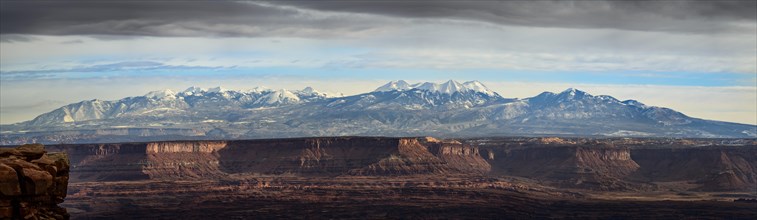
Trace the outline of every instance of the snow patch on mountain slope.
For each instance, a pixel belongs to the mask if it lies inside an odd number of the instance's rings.
[[[395,90],[400,91],[409,90],[413,88],[410,84],[403,80],[398,80],[396,81],[392,81],[376,89],[375,91],[393,91]]]
[[[146,94],[145,97],[154,99],[167,100],[172,100],[177,98],[176,93],[171,90],[167,89],[163,89],[165,90],[153,91],[152,91]]]
[[[322,92],[314,89],[314,88],[308,86],[308,87],[305,88],[301,90],[295,91],[294,93],[301,96],[316,97],[330,98],[339,97],[343,97],[344,95],[340,93],[333,94],[333,93]]]
[[[211,88],[207,90],[207,92],[212,93],[223,93],[229,91],[231,91],[222,87],[218,86],[218,87]]]
[[[622,130],[617,130],[619,131],[614,131],[616,132],[602,134],[602,135],[616,137],[643,137],[654,136],[654,134],[652,133],[638,131]]]
[[[263,103],[268,104],[287,104],[296,103],[300,101],[300,98],[295,94],[287,90],[281,89],[280,89],[267,94],[259,99],[255,103],[259,104]]]
[[[477,81],[470,81],[462,83],[452,80],[439,84],[430,82],[417,83],[412,85],[402,80],[392,81],[376,89],[375,92],[398,91],[402,91],[415,89],[428,91],[438,93],[449,94],[469,92],[482,93],[491,96],[496,96],[495,92],[489,89],[484,85]]]

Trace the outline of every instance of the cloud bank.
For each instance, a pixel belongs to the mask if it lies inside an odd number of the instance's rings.
[[[443,22],[451,20],[478,21],[496,25],[538,27],[590,29],[610,29],[642,31],[697,33],[753,33],[757,7],[756,1],[727,1],[284,1],[262,2],[216,1],[9,1],[2,1],[0,34],[86,35],[171,36],[294,36],[320,37],[343,36],[402,24],[404,18],[420,19],[427,22]]]

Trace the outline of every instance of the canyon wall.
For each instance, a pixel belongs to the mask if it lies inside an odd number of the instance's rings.
[[[69,171],[69,162],[65,153],[47,153],[41,144],[30,144],[14,148],[0,148],[0,219],[69,219],[67,210],[57,205],[63,202],[67,194]]]
[[[326,137],[324,138],[303,138],[229,141],[178,141],[116,144],[91,144],[57,145],[48,147],[53,151],[67,152],[71,158],[73,169],[71,176],[72,182],[97,181],[112,181],[131,180],[223,177],[235,174],[245,175],[250,174],[314,176],[363,175],[462,174],[474,173],[483,174],[489,171],[490,165],[479,156],[477,148],[459,143],[449,143],[433,142],[411,138],[349,137]]]
[[[752,145],[740,146],[663,146],[634,146],[618,147],[593,143],[585,144],[547,143],[542,145],[493,145],[480,147],[485,159],[493,166],[490,175],[519,176],[548,182],[561,187],[586,188],[597,190],[651,190],[677,185],[687,190],[710,191],[757,191],[757,146]]]
[[[578,143],[554,140],[542,143],[514,143],[472,146],[455,141],[442,141],[428,138],[340,137],[220,141],[176,141],[112,144],[85,144],[49,146],[48,150],[66,152],[70,155],[72,167],[71,178],[72,182],[139,180],[155,179],[160,180],[223,178],[236,175],[293,175],[306,177],[436,175],[512,176],[525,177],[561,187],[582,188],[597,190],[652,190],[669,183],[684,183],[694,186],[690,190],[713,191],[725,191],[757,189],[757,148],[753,146],[724,147],[614,146],[595,142]]]
[[[640,165],[640,169],[630,177],[636,181],[658,182],[692,181],[697,184],[702,184],[697,190],[709,191],[749,190],[757,191],[757,150],[754,146],[746,147],[722,146],[714,146],[695,149],[659,149],[647,148],[633,149],[632,158]]]
[[[487,160],[492,166],[492,175],[507,175],[518,176],[541,180],[553,181],[564,187],[575,187],[608,190],[623,189],[629,187],[621,179],[636,171],[640,166],[631,159],[630,149],[599,146],[586,147],[572,146],[541,146],[537,147],[506,148],[496,147],[486,147]]]

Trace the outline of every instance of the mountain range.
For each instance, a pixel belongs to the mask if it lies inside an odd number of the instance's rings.
[[[181,92],[168,90],[154,91],[145,95],[110,101],[94,99],[66,105],[28,121],[10,125],[2,125],[1,144],[11,144],[29,142],[91,142],[181,139],[227,139],[359,135],[382,136],[420,136],[427,135],[453,137],[492,136],[547,136],[672,137],[734,138],[757,138],[757,126],[692,118],[674,110],[662,107],[648,106],[636,100],[619,100],[607,95],[594,95],[572,88],[559,93],[544,92],[536,96],[524,99],[506,98],[491,90],[478,81],[458,82],[451,80],[440,84],[428,82],[413,84],[400,80],[390,82],[371,92],[349,96],[326,94],[310,87],[295,91],[258,88],[243,91],[229,90],[219,87],[208,89],[191,87]]]

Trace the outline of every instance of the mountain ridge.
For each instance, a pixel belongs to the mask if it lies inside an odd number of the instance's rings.
[[[608,95],[593,95],[577,89],[569,88],[559,93],[545,92],[535,96],[521,99],[504,98],[478,81],[460,83],[452,80],[440,84],[428,82],[411,84],[401,80],[390,82],[371,92],[348,96],[335,96],[320,92],[310,87],[301,90],[267,89],[259,87],[247,91],[230,90],[219,87],[208,89],[191,87],[179,93],[168,90],[153,91],[141,96],[129,97],[114,101],[90,100],[70,104],[41,115],[32,120],[3,127],[3,138],[11,140],[29,140],[23,131],[48,132],[57,131],[100,130],[124,128],[173,129],[188,129],[198,132],[200,137],[209,136],[224,138],[265,138],[311,136],[367,135],[388,136],[416,135],[461,136],[535,135],[546,134],[576,136],[685,137],[732,138],[757,137],[757,126],[693,118],[669,108],[649,106],[635,100],[620,100]]]

